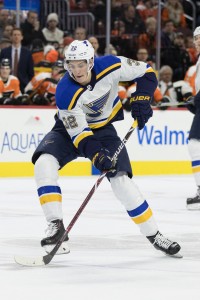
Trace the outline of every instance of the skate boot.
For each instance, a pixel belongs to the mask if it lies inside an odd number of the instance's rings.
[[[48,224],[48,228],[46,230],[47,237],[41,240],[41,245],[45,250],[48,253],[53,249],[58,241],[64,233],[65,229],[62,220],[61,220],[58,219],[53,221]],[[64,241],[61,245],[56,254],[66,254],[70,252],[70,250],[67,244],[68,238],[69,240],[68,236],[67,236]]]
[[[197,192],[196,196],[189,198],[187,198],[187,209],[190,210],[200,210],[200,189],[198,189]]]
[[[166,254],[172,256],[178,253],[181,248],[179,244],[170,240],[162,235],[159,231],[153,236],[146,237],[148,238],[148,239],[153,245],[157,250],[160,250]]]

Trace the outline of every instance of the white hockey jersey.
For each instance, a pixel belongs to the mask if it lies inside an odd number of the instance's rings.
[[[97,129],[110,123],[117,120],[123,119],[123,111],[121,102],[118,96],[118,85],[119,81],[132,81],[142,76],[147,73],[155,73],[151,66],[143,62],[139,62],[125,57],[107,56],[95,58],[94,66],[92,72],[92,78],[90,83],[86,86],[82,86],[76,82],[66,73],[65,75],[58,84],[56,92],[56,104],[58,108],[58,116],[63,122],[76,148],[78,148],[80,142],[91,135],[93,135],[92,129]]]

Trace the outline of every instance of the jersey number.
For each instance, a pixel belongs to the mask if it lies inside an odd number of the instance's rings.
[[[63,123],[66,129],[70,129],[70,128],[72,129],[76,127],[78,127],[78,125],[76,121],[76,118],[75,117],[71,115],[71,116],[66,117],[68,118],[64,117],[63,118]]]

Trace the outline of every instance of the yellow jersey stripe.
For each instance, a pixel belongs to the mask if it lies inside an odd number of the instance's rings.
[[[61,194],[45,194],[39,197],[41,206],[42,205],[52,202],[62,202],[62,198]]]
[[[149,67],[146,71],[145,73],[151,72],[155,73],[155,72],[152,67]]]
[[[76,100],[79,95],[83,90],[83,88],[79,88],[74,95],[68,107],[68,110],[72,109],[73,106]]]
[[[192,167],[192,172],[195,173],[200,172],[200,166],[196,167]]]
[[[75,138],[74,143],[75,147],[78,148],[78,146],[81,140],[82,140],[87,137],[94,134],[92,133],[94,132],[89,131],[85,132],[85,131],[81,133]]]
[[[153,214],[151,209],[149,207],[142,215],[135,217],[130,218],[137,224],[143,223],[147,221]]]
[[[113,69],[117,67],[120,67],[121,65],[121,63],[117,63],[105,69],[100,73],[96,76],[96,79],[98,79]]]

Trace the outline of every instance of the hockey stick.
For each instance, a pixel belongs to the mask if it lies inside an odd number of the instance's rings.
[[[62,243],[65,239],[77,220],[87,204],[107,173],[109,171],[104,171],[99,177],[88,194],[80,207],[72,219],[65,231],[63,235],[52,250],[47,255],[34,258],[31,258],[19,256],[15,256],[14,258],[16,263],[17,263],[24,266],[41,266],[49,264],[58,250]],[[119,155],[130,137],[133,132],[137,126],[137,121],[136,119],[125,136],[122,141],[112,158],[112,160],[116,159]]]
[[[181,106],[194,105],[194,99],[192,96],[191,100],[187,101],[178,102],[174,102],[160,103],[158,101],[158,104],[154,106],[151,106],[156,108],[169,107],[174,107]]]

